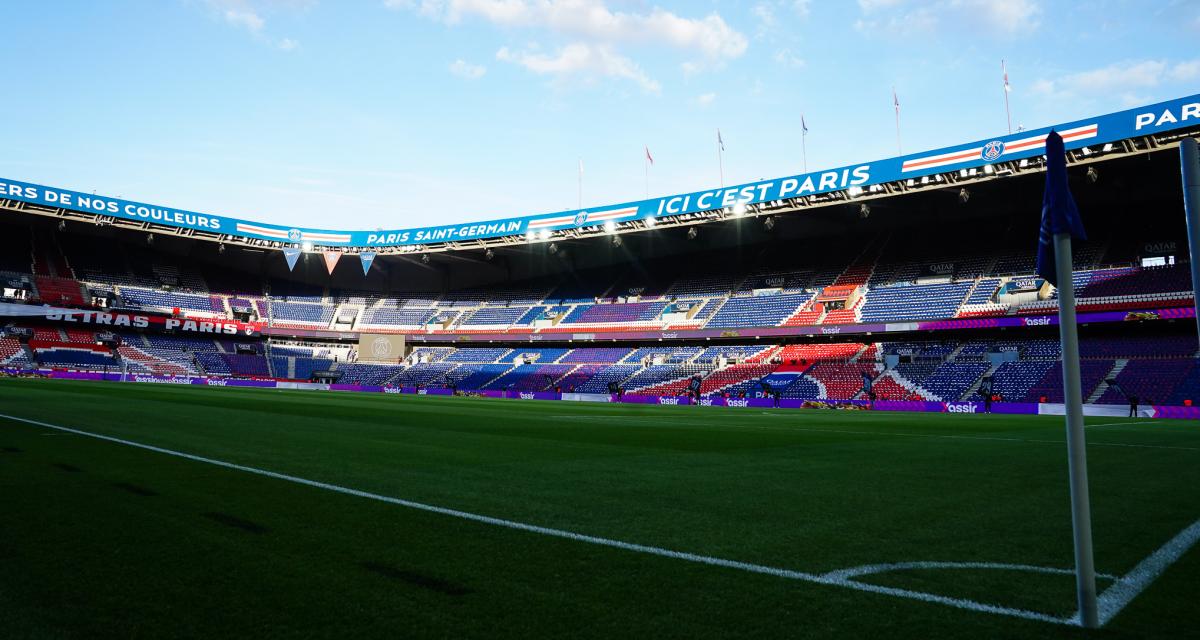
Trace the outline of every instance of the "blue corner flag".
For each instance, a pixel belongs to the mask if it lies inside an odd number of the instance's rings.
[[[1054,285],[1058,285],[1055,265],[1054,244],[1053,235],[1061,233],[1069,233],[1076,240],[1086,240],[1086,236],[1078,209],[1070,191],[1067,178],[1065,150],[1062,138],[1058,133],[1052,130],[1047,136],[1045,144],[1047,163],[1046,179],[1036,267],[1037,275]]]

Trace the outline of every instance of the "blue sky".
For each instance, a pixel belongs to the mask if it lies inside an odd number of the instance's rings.
[[[0,43],[8,90],[0,103],[6,151],[0,158],[0,176],[200,211],[296,226],[339,228],[399,228],[524,215],[575,208],[578,160],[584,159],[584,207],[643,198],[645,144],[655,157],[649,188],[651,195],[699,190],[718,184],[716,129],[725,138],[725,184],[801,172],[800,113],[806,115],[809,170],[896,155],[891,86],[900,95],[904,151],[913,152],[1002,134],[1006,128],[999,61],[1007,59],[1014,126],[1036,127],[1199,92],[1200,3],[1194,1],[904,0],[764,0],[760,2],[595,0],[91,0],[10,4],[5,8],[6,36]]]

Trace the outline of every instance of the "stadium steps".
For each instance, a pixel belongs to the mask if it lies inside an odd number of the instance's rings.
[[[994,375],[999,366],[998,364],[992,364],[984,373],[980,375],[962,395],[958,400],[963,401],[974,399],[978,397],[978,392],[984,378]]]
[[[1117,359],[1112,368],[1101,380],[1095,389],[1084,401],[1085,404],[1092,404],[1097,403],[1110,386],[1107,380],[1116,378],[1125,368],[1128,365],[1129,359]]]
[[[868,350],[870,350],[874,343],[867,343],[863,344],[863,345],[847,362],[854,363],[858,363],[860,357],[864,355]]]
[[[296,379],[295,357],[290,356],[286,358],[287,364],[287,379]]]

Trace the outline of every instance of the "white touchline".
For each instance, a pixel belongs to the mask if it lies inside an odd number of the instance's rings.
[[[1070,570],[1011,564],[935,562],[912,562],[889,565],[869,565],[819,574],[798,571],[639,544],[525,523],[402,499],[187,453],[91,432],[0,413],[1,418],[141,449],[198,462],[339,493],[471,521],[606,547],[760,574],[940,604],[962,609],[1066,625],[1079,625],[1079,616],[1062,617],[1028,610],[983,603],[971,600],[860,582],[853,578],[892,569],[921,568],[965,568],[1031,570],[1046,573],[1059,573]],[[1101,625],[1108,622],[1200,539],[1200,519],[1144,560],[1132,572],[1116,579],[1115,584],[1101,595]]]

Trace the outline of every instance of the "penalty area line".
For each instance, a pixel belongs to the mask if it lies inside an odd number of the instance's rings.
[[[1078,617],[1061,617],[1034,611],[979,602],[971,600],[854,581],[854,570],[817,574],[669,549],[585,534],[490,516],[393,497],[174,450],[115,437],[0,413],[0,418],[99,440],[183,459],[342,494],[381,502],[469,521],[632,552],[788,579],[944,605],[966,610],[1072,626],[1078,626]],[[1129,581],[1128,587],[1110,598],[1110,618],[1151,583],[1182,551],[1177,554],[1168,554],[1147,570],[1133,572],[1122,579]],[[1200,521],[1193,528],[1200,532]]]

